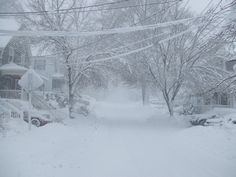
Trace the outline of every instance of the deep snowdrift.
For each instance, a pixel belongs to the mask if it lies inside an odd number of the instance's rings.
[[[98,118],[88,119],[80,118],[73,120],[66,120],[64,124],[55,123],[39,128],[35,128],[30,132],[27,131],[27,126],[15,120],[11,122],[11,131],[5,137],[0,139],[0,177],[66,177],[76,177],[80,176],[87,177],[150,177],[236,177],[236,153],[235,149],[236,145],[236,125],[209,127],[190,127],[168,118],[163,108],[158,110],[151,107],[143,107],[137,103],[123,103],[97,102],[95,112]]]

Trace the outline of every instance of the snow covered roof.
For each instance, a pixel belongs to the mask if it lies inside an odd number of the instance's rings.
[[[11,74],[9,75],[19,74],[21,75],[25,73],[25,72],[29,69],[22,66],[16,64],[12,62],[1,66],[0,67],[0,71],[2,71],[4,75],[5,74]]]
[[[5,19],[7,18],[0,18],[0,30],[18,30],[20,26],[16,21],[16,20],[12,18],[8,19],[10,18]],[[0,35],[0,48],[4,48],[9,42],[12,37],[13,36],[1,36],[1,33]]]

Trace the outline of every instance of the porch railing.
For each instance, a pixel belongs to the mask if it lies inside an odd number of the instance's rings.
[[[21,97],[21,90],[0,90],[0,98],[15,99],[20,99]]]
[[[203,113],[208,111],[214,108],[232,108],[232,105],[224,105],[216,104],[213,104],[209,105],[193,105],[194,107],[194,112],[197,113]]]

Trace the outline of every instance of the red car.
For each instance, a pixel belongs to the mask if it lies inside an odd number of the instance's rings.
[[[43,126],[47,124],[52,122],[52,121],[51,117],[49,113],[44,111],[39,111],[35,110],[30,112],[31,116],[31,121],[32,125],[35,125],[37,127]],[[23,120],[26,122],[28,122],[29,113],[28,111],[24,111],[23,114]]]

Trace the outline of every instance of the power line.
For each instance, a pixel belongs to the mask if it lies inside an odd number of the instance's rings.
[[[87,47],[91,45],[96,44],[107,39],[111,38],[111,36],[116,35],[114,34],[112,35],[108,35],[104,36],[96,41],[95,42],[91,42],[87,44],[71,49],[74,50],[78,50],[82,48]],[[142,19],[137,22],[132,23],[131,27],[132,26],[138,26],[136,25],[142,22],[144,22],[149,19],[150,19],[155,16],[160,14],[159,13],[159,12],[152,14],[148,16],[143,19]],[[56,53],[45,55],[42,56],[47,57],[53,56],[60,55],[64,52],[56,52]],[[169,7],[169,8],[173,6],[174,4]]]
[[[201,25],[196,25],[195,27],[191,27],[188,29],[178,33],[168,38],[163,40],[157,41],[155,43],[148,45],[144,47],[139,48],[134,50],[131,50],[131,51],[116,55],[100,59],[93,60],[89,61],[85,61],[78,64],[74,63],[73,63],[69,65],[76,66],[83,64],[96,63],[112,60],[115,59],[120,59],[122,57],[130,55],[135,53],[139,53],[140,52],[151,48],[155,46],[155,44],[159,43],[159,44],[176,38],[181,36],[192,31],[195,28],[199,27]]]
[[[137,49],[124,53],[109,57],[101,59],[94,60],[82,62],[80,64],[94,63],[106,61],[122,57],[136,53],[137,53],[150,48],[154,46],[153,44],[149,45],[148,45],[144,47]]]
[[[108,49],[104,51],[95,53],[89,56],[82,56],[81,58],[85,59],[92,56],[95,57],[93,56],[99,55],[111,53],[114,53],[115,51],[125,49],[132,46],[143,43],[143,42],[148,41],[152,39],[154,39],[160,37],[161,37],[168,34],[170,35],[170,33],[168,32],[163,32],[163,33],[151,36],[152,37],[144,38],[144,39],[129,43],[124,46],[116,47],[109,49]],[[76,61],[75,62],[76,64]]]
[[[188,18],[177,20],[161,23],[154,24],[150,25],[137,26],[127,27],[115,28],[106,30],[96,31],[21,31],[1,30],[0,28],[0,35],[3,36],[65,36],[69,37],[82,36],[94,36],[101,35],[118,34],[122,34],[131,32],[147,30],[152,29],[167,27],[172,25],[176,25],[193,20],[202,17],[191,17],[193,18]]]
[[[118,4],[123,2],[127,2],[130,0],[120,0],[120,1],[105,3],[98,4],[85,6],[77,7],[67,8],[52,10],[47,10],[37,11],[33,11],[17,12],[0,12],[0,15],[7,15],[5,16],[12,15],[24,15],[28,14],[35,15],[40,15],[46,13],[50,13],[67,12],[69,10],[76,10],[85,9],[89,8],[100,7],[108,5]]]
[[[75,48],[72,50],[77,50],[82,48],[85,47],[89,46],[93,44],[96,44],[107,39],[111,38],[114,34],[112,35],[108,35],[103,37],[95,42],[89,43]],[[160,15],[158,11],[157,13],[152,14],[146,17],[145,18],[131,24],[133,25],[130,26],[138,26],[136,25],[142,22],[145,22],[147,20],[152,19],[150,18],[157,16],[155,15]],[[168,9],[179,2],[180,1],[175,1],[177,2],[173,4],[168,7]]]
[[[130,1],[131,0],[121,0],[119,1],[111,2],[98,4],[86,6],[78,7],[73,7],[69,9],[67,8],[62,9],[54,10],[54,12],[61,11],[76,10],[89,8],[100,7],[110,5],[117,4]]]
[[[171,34],[168,32],[163,32],[163,33],[155,35],[152,36],[144,39],[133,42],[126,44],[124,46],[116,47],[108,50],[113,51],[125,49],[128,47],[141,43],[152,39],[160,37],[166,34]]]
[[[80,10],[78,11],[76,12],[90,12],[101,11],[105,11],[121,9],[132,8],[146,6],[157,5],[170,3],[175,2],[179,2],[182,0],[177,0],[161,2],[151,3],[135,5],[124,6],[120,7],[114,7],[95,9],[89,9],[87,8],[95,8],[104,6],[114,4],[125,2],[127,2],[130,0],[122,0],[124,1],[119,1],[111,3],[106,3],[95,5],[85,6],[81,7],[77,7],[66,9],[61,9],[50,11],[35,11],[17,12],[0,12],[0,16],[15,16],[32,15],[43,15],[46,13],[53,14],[57,14],[60,12],[61,14],[70,13],[74,13],[75,11],[76,10]],[[81,10],[82,9],[88,9],[88,10]]]

